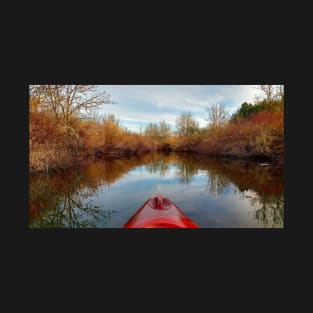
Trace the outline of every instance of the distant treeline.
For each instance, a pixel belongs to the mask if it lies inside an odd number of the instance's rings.
[[[264,91],[265,99],[257,100],[254,104],[245,103],[230,117],[223,104],[211,104],[207,109],[208,127],[200,128],[198,123],[189,112],[184,113],[177,117],[175,129],[171,129],[170,125],[163,120],[158,123],[150,123],[138,133],[130,131],[121,125],[117,117],[109,114],[100,117],[96,115],[98,107],[111,103],[110,95],[105,92],[98,92],[96,86],[90,85],[31,85],[30,89],[29,106],[30,111],[29,126],[30,171],[41,171],[53,168],[57,169],[87,160],[91,157],[99,157],[103,155],[121,156],[133,154],[139,154],[159,150],[187,151],[242,158],[260,158],[283,163],[284,139],[284,97],[282,85],[275,89],[272,85],[264,85],[260,87]]]

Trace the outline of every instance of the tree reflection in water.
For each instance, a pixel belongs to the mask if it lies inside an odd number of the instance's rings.
[[[250,199],[251,207],[252,205],[255,209],[254,215],[258,222],[260,224],[264,227],[269,228],[280,228],[284,227],[284,199],[283,195],[279,196],[279,197],[271,195],[260,195],[254,192],[244,196]]]
[[[227,187],[231,187],[233,186],[228,178],[224,176],[216,174],[211,174],[208,179],[208,187],[210,195],[215,196],[217,196],[223,194]]]
[[[82,175],[81,171],[70,170],[65,173],[65,171],[61,180],[58,174],[39,174],[33,177],[30,184],[30,227],[35,228],[87,228],[96,227],[100,223],[104,224],[110,221],[113,210],[102,210],[98,207],[93,205],[93,202],[89,198],[98,192],[99,184],[92,180],[90,180],[90,176],[86,175]]]
[[[238,193],[243,197],[250,199],[251,206],[255,209],[254,215],[259,224],[265,227],[280,228],[284,226],[284,208],[283,181],[282,177],[283,169],[279,167],[270,166],[264,167],[255,162],[244,160],[236,160],[209,158],[199,155],[182,155],[182,159],[177,168],[177,174],[184,183],[190,183],[192,177],[197,174],[199,169],[207,171],[208,181],[208,191],[211,196],[218,196],[224,194],[228,190],[234,193]],[[246,193],[247,190],[253,190],[253,197],[250,193]]]
[[[147,166],[147,168],[150,173],[159,173],[159,175],[163,177],[169,169],[169,163],[164,159],[153,159]]]
[[[210,196],[217,197],[230,191],[250,200],[251,206],[256,210],[252,212],[256,220],[264,227],[284,227],[283,169],[272,166],[261,167],[257,162],[213,158],[204,155],[182,154],[172,153],[168,154],[146,154],[142,156],[98,161],[85,165],[71,168],[58,173],[30,175],[29,203],[30,207],[30,227],[50,227],[87,228],[104,226],[109,223],[115,211],[97,207],[93,202],[93,197],[100,193],[110,192],[101,187],[109,186],[121,178],[132,169],[143,165],[149,173],[158,173],[161,177],[165,176],[171,167],[175,169],[175,174],[182,184],[192,184],[192,177],[199,176],[200,171],[208,177],[207,184],[207,190]]]
[[[211,161],[211,166],[208,170],[208,184],[210,195],[216,196],[222,194],[228,186],[233,193],[239,193],[241,197],[250,199],[250,204],[255,210],[254,215],[259,224],[267,228],[282,228],[284,225],[284,203],[283,188],[282,169],[269,166],[264,168],[255,162],[238,160],[234,161],[226,160],[218,160],[218,166]]]
[[[177,164],[177,168],[176,175],[179,177],[180,181],[186,184],[190,183],[190,182],[192,178],[193,177],[198,174],[198,168],[195,163],[193,163],[187,160],[182,160],[182,162]]]

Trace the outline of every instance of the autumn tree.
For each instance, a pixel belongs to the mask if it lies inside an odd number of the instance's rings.
[[[274,85],[260,85],[260,90],[265,94],[266,100],[270,102],[271,101],[275,98],[275,89]]]
[[[215,104],[211,104],[208,108],[207,106],[207,112],[208,116],[207,121],[211,122],[211,124],[213,127],[222,125],[224,122],[228,120],[229,116],[229,115],[225,108],[224,104],[216,103]]]
[[[30,85],[30,100],[35,99],[40,102],[40,110],[47,110],[53,112],[56,118],[61,119],[67,126],[72,118],[91,113],[95,109],[104,104],[112,103],[110,96],[107,92],[98,90],[96,85]]]
[[[176,132],[181,136],[190,136],[199,132],[199,123],[192,117],[190,112],[186,113],[182,113],[176,120]]]
[[[37,97],[34,96],[29,98],[29,111],[31,112],[35,112],[36,114],[39,110],[40,104],[40,99]]]
[[[120,122],[118,118],[113,114],[107,114],[102,118],[102,123],[104,124],[106,123],[110,123],[116,126],[116,127],[120,127]]]
[[[260,104],[262,105],[264,110],[271,111],[283,111],[284,105],[284,85],[260,85],[260,88],[263,92],[265,96],[265,100],[264,98],[263,101],[257,101],[256,104]]]
[[[154,138],[154,139],[158,138],[160,134],[159,133],[159,129],[157,124],[155,123],[149,123],[146,127],[144,132],[145,136],[149,137],[150,138]]]
[[[102,141],[101,145],[104,146],[110,147],[117,143],[121,133],[120,122],[115,116],[114,114],[108,114],[103,117],[101,127],[100,125],[102,136]]]
[[[171,133],[171,128],[169,124],[164,120],[162,120],[159,124],[159,136],[161,139],[165,139],[169,137]]]
[[[275,91],[275,98],[279,100],[284,101],[284,85],[277,85]]]

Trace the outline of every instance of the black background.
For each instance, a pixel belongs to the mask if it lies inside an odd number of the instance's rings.
[[[191,9],[182,5],[178,7],[162,9],[152,17],[149,16],[158,7],[150,6],[137,19],[123,5],[115,12],[116,19],[107,20],[110,10],[99,10],[98,15],[92,17],[89,8],[77,15],[73,12],[61,10],[52,18],[55,8],[49,8],[49,14],[27,17],[25,26],[11,32],[5,49],[9,52],[4,59],[7,64],[5,93],[10,95],[3,105],[6,109],[2,116],[4,157],[3,167],[7,173],[2,191],[6,203],[1,209],[10,215],[2,220],[3,228],[7,228],[3,235],[4,251],[2,257],[6,262],[3,268],[7,273],[6,288],[12,308],[19,305],[18,300],[21,295],[26,295],[25,305],[31,309],[73,310],[77,307],[91,312],[95,306],[103,310],[120,310],[125,304],[131,310],[154,308],[164,310],[168,308],[194,310],[201,303],[207,311],[215,303],[221,309],[228,305],[231,310],[247,308],[254,311],[258,308],[279,309],[289,299],[288,292],[290,288],[300,288],[308,272],[304,268],[308,264],[307,225],[310,204],[305,202],[303,195],[309,194],[303,181],[308,171],[300,165],[310,164],[305,155],[298,156],[304,147],[298,138],[309,131],[309,123],[304,122],[307,99],[301,99],[306,79],[302,75],[306,70],[304,59],[307,51],[301,47],[302,34],[288,26],[291,16],[273,7],[262,10],[258,7],[238,16],[229,5],[217,12],[213,9]],[[285,84],[285,133],[286,137],[285,176],[285,227],[281,229],[211,229],[189,230],[65,229],[28,229],[28,84],[45,84]],[[76,23],[67,22],[67,13]],[[86,15],[92,18],[87,23]],[[300,48],[292,52],[295,45]]]

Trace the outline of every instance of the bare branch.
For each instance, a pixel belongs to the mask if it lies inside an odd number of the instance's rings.
[[[211,122],[212,126],[219,126],[223,124],[229,117],[229,115],[225,108],[224,104],[219,104],[215,103],[217,104],[212,104],[208,107],[207,108],[208,117],[206,120],[210,122]]]
[[[90,112],[104,104],[114,103],[110,100],[110,96],[106,91],[97,92],[97,85],[32,85],[30,88],[30,92],[39,94],[42,98],[42,108],[54,112],[56,117],[60,117],[68,124],[69,120],[85,112],[91,113]]]

